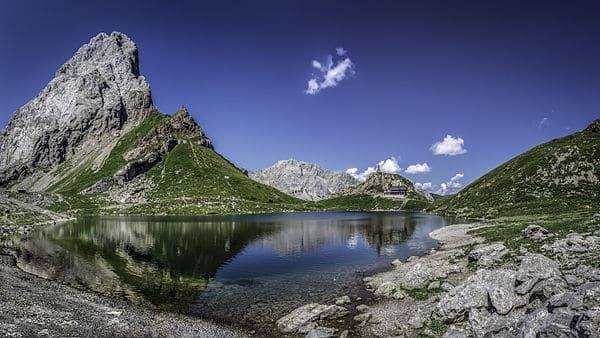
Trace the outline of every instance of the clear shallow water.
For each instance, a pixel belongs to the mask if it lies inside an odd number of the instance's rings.
[[[404,260],[412,255],[421,255],[437,245],[427,233],[450,223],[446,218],[420,213],[381,213],[336,212],[332,213],[298,213],[234,216],[194,217],[88,217],[72,222],[38,231],[20,245],[19,265],[25,270],[46,277],[107,294],[166,309],[190,313],[219,320],[256,326],[268,325],[294,308],[310,302],[330,302],[342,295],[365,298],[371,297],[363,289],[361,280],[366,275],[389,267],[390,262],[397,258]]]

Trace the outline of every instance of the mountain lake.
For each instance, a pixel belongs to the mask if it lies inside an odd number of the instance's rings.
[[[125,298],[137,303],[164,310],[186,313],[224,323],[262,330],[272,329],[276,320],[298,307],[310,303],[332,304],[340,296],[349,295],[353,302],[351,308],[372,299],[372,294],[366,291],[362,282],[364,277],[389,268],[394,259],[406,260],[409,256],[425,254],[438,245],[427,233],[451,223],[450,219],[424,213],[404,212],[317,212],[222,216],[183,217],[177,216],[116,216],[82,217],[75,221],[37,230],[28,238],[20,242],[18,264],[24,270],[39,276],[115,297]]]

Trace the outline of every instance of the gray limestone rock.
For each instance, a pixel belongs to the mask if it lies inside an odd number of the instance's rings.
[[[336,329],[332,328],[318,326],[309,331],[307,335],[306,334],[306,338],[330,338],[335,337],[335,335]]]
[[[319,200],[327,198],[334,194],[341,192],[351,187],[356,186],[359,182],[352,176],[344,172],[336,172],[326,170],[315,164],[300,161],[293,159],[279,161],[271,167],[259,170],[249,172],[249,177],[261,183],[272,186],[292,196],[307,200]]]
[[[472,309],[493,307],[498,314],[508,314],[519,301],[514,291],[515,277],[515,272],[510,270],[502,269],[497,270],[478,270],[476,274],[471,276],[462,284],[456,287],[442,297],[435,309],[434,315],[437,319],[450,323],[462,318]]]
[[[508,249],[501,243],[495,243],[487,245],[481,246],[475,249],[469,253],[469,260],[477,262],[478,266],[485,267],[490,267],[499,262],[505,255],[509,253]]]
[[[351,298],[350,300],[349,296],[343,296],[339,298],[338,297],[335,301],[335,304],[339,306],[346,304],[350,304],[351,302]]]
[[[317,327],[316,321],[320,320],[341,318],[349,313],[346,308],[335,305],[326,305],[313,303],[297,308],[287,315],[279,319],[276,323],[279,330],[283,333],[293,333],[297,332],[302,333],[307,333]]]
[[[516,276],[517,281],[521,283],[516,289],[518,294],[524,294],[529,292],[538,281],[554,277],[560,277],[561,275],[559,268],[558,263],[540,254],[527,254],[522,260],[519,270]]]
[[[134,42],[123,33],[114,32],[110,35],[100,33],[77,51],[56,73],[54,77],[38,95],[14,113],[7,126],[0,134],[0,184],[5,186],[30,175],[39,168],[46,169],[51,168],[88,149],[96,149],[110,144],[114,136],[139,124],[153,108],[150,87],[139,71],[138,49]]]
[[[539,241],[546,239],[548,236],[548,230],[540,226],[536,225],[528,225],[522,232],[522,237],[534,240]]]

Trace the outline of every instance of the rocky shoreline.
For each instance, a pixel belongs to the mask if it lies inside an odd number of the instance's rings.
[[[172,313],[156,311],[121,300],[107,298],[88,291],[81,290],[53,281],[40,278],[22,271],[16,265],[15,258],[6,250],[0,254],[0,306],[0,336],[9,337],[58,336],[123,337],[127,336],[178,337],[243,337],[247,334],[234,328],[226,327],[193,317]]]
[[[502,242],[486,243],[485,239],[470,233],[491,225],[457,224],[438,229],[429,235],[441,245],[425,256],[411,257],[406,262],[394,261],[390,270],[363,278],[365,288],[375,296],[375,301],[345,296],[338,298],[331,304],[307,304],[292,311],[275,322],[281,336],[334,337],[600,337],[600,269],[596,263],[600,254],[600,232],[586,233],[571,233],[562,238],[541,227],[533,225],[523,230],[521,239],[531,244],[511,251]],[[11,252],[5,248],[0,254],[0,304],[3,310],[0,314],[0,336],[84,335],[107,336],[182,336],[238,337],[246,335],[242,331],[188,316],[157,311],[122,300],[112,299],[31,275],[19,269]],[[2,233],[25,235],[31,228],[1,227]]]
[[[486,243],[483,238],[469,234],[470,231],[480,229],[482,225],[460,224],[448,226],[432,232],[430,236],[440,242],[440,247],[421,257],[411,257],[406,262],[394,261],[392,270],[364,278],[365,287],[377,297],[373,304],[346,303],[341,301],[331,305],[309,304],[293,311],[279,320],[277,324],[282,333],[305,334],[310,337],[474,337],[600,337],[600,268],[588,264],[600,258],[600,241],[599,232],[581,234],[572,233],[563,238],[555,237],[544,228],[533,225],[523,230],[522,239],[536,245],[545,240],[537,252],[530,252],[524,245],[516,252],[512,252],[501,243]],[[334,328],[337,321],[349,321],[348,314],[356,310],[360,313],[351,319],[356,323],[352,330],[339,331]]]

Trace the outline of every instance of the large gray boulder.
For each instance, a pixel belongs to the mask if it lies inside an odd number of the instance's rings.
[[[471,309],[486,308],[492,308],[499,314],[504,315],[509,313],[521,301],[514,291],[515,279],[515,272],[511,270],[501,269],[496,270],[478,270],[477,273],[471,276],[462,284],[456,287],[442,297],[435,309],[434,313],[434,317],[439,320],[450,323],[464,318]]]
[[[149,113],[153,107],[150,88],[144,77],[140,75],[138,49],[134,42],[123,33],[114,32],[110,35],[100,33],[77,51],[56,73],[54,77],[38,95],[14,113],[7,126],[0,134],[0,186],[4,186],[33,174],[38,168],[49,169],[81,152],[97,150],[111,143],[115,136],[139,124]]]
[[[560,277],[561,275],[558,263],[543,255],[537,254],[527,254],[522,260],[516,276],[517,281],[520,283],[516,290],[518,294],[525,294],[532,290],[534,285],[540,281],[554,277]]]

